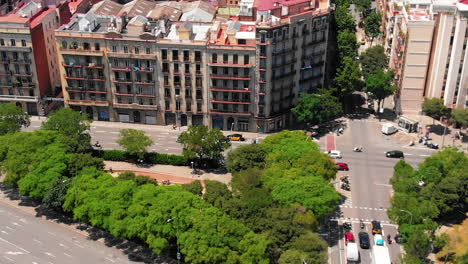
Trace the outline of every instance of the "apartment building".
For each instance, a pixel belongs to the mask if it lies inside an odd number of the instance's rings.
[[[59,27],[62,22],[68,22],[70,15],[68,7],[66,2],[40,1],[29,1],[16,10],[5,16],[0,17],[0,58],[2,66],[0,68],[0,102],[10,102],[22,107],[24,111],[34,115],[42,114],[47,104],[43,97],[51,95],[55,95],[61,91],[61,84],[58,64],[54,30]]]
[[[312,92],[323,86],[325,75],[328,28],[328,2],[302,0],[288,1],[248,1],[228,2],[229,6],[239,5],[237,15],[227,18],[225,14],[218,16],[218,8],[205,1],[182,2],[154,2],[143,0],[135,0],[124,5],[106,0],[93,6],[87,14],[78,14],[67,24],[56,30],[56,35],[65,103],[75,109],[86,113],[96,120],[102,120],[167,125],[207,125],[225,130],[270,132],[284,127],[292,121],[291,110],[301,92]]]
[[[420,114],[423,98],[440,98],[444,100],[446,107],[467,107],[467,90],[465,62],[466,37],[466,17],[468,9],[467,2],[418,0],[412,1],[390,1],[379,5],[386,21],[384,25],[385,45],[389,61],[389,66],[396,71],[396,83],[399,89],[396,98],[397,112],[408,114]]]

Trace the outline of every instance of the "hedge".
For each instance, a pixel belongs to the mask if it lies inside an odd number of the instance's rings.
[[[150,164],[172,165],[175,166],[185,166],[189,165],[189,160],[181,155],[164,154],[155,152],[150,152],[145,154],[144,158],[144,162]],[[120,150],[102,150],[100,151],[94,151],[94,156],[100,157],[105,160],[114,161],[122,161],[135,160],[138,158],[135,156],[130,154],[126,151]]]

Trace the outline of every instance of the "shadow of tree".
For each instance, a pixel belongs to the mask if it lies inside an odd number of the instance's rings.
[[[444,134],[444,129],[445,131],[445,135],[450,135],[452,133],[452,129],[451,131],[450,127],[446,127],[440,124],[436,124],[438,125],[428,125],[429,128],[431,133],[433,133],[439,136],[443,136]]]

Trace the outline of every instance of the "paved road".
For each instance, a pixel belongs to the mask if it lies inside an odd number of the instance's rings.
[[[178,137],[187,127],[182,128],[182,130],[173,130],[172,127],[150,125],[121,123],[117,122],[93,122],[90,133],[92,138],[92,143],[98,141],[104,149],[121,149],[117,142],[119,138],[119,130],[126,128],[133,128],[142,130],[153,139],[154,143],[149,149],[152,151],[169,154],[182,154],[182,145],[176,142]],[[241,142],[232,142],[232,149],[233,149],[244,144],[249,144],[249,140],[255,139],[257,135],[253,133],[244,133],[244,135],[248,140]],[[42,122],[35,117],[31,120],[31,124],[28,128],[22,129],[25,131],[32,131],[40,128]],[[231,134],[231,131],[222,131],[226,135]],[[266,137],[263,135],[258,137],[259,139]]]
[[[83,235],[64,226],[34,216],[23,209],[14,206],[6,202],[0,198],[0,232],[0,263],[5,264],[14,263],[29,264],[58,264],[107,263],[111,264],[124,263],[137,263],[128,260],[127,256],[117,249],[105,246],[103,243],[89,240]]]
[[[340,190],[344,197],[344,201],[340,208],[343,216],[333,220],[337,222],[334,232],[339,232],[338,238],[341,238],[335,246],[331,248],[331,263],[346,263],[345,250],[341,225],[344,221],[353,222],[352,230],[356,238],[361,229],[358,220],[362,219],[366,223],[365,230],[370,234],[370,221],[379,220],[383,225],[384,235],[390,234],[394,236],[397,232],[396,226],[390,222],[386,212],[390,205],[390,199],[392,191],[389,181],[393,173],[393,168],[399,159],[393,159],[385,157],[385,152],[391,150],[402,150],[405,155],[405,160],[414,166],[424,161],[424,159],[434,153],[433,150],[404,146],[404,143],[397,142],[394,136],[385,136],[380,131],[382,123],[369,119],[348,121],[344,134],[336,137],[336,148],[341,151],[343,159],[338,161],[347,163],[351,169],[347,172],[340,172],[340,175],[350,174],[351,192]],[[393,263],[398,263],[400,251],[400,247],[394,243],[388,246]],[[372,263],[370,250],[360,250],[362,264]],[[361,153],[353,152],[353,147],[362,146],[365,150]],[[335,185],[339,189],[340,183],[338,178]],[[332,141],[328,138],[323,141],[330,142]],[[326,149],[326,145],[321,147]]]

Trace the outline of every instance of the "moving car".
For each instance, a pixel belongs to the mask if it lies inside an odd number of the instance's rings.
[[[336,150],[332,150],[328,152],[328,153],[331,158],[340,159],[342,158],[341,153],[340,151]]]
[[[359,253],[357,244],[353,242],[351,242],[347,244],[346,251],[346,257],[347,263],[359,263]]]
[[[381,130],[383,134],[388,135],[390,135],[397,132],[398,130],[393,124],[389,123],[386,123],[382,125],[382,130]]]
[[[348,163],[342,163],[340,162],[335,164],[338,166],[338,170],[343,170],[348,171],[349,169],[348,165],[346,164]]]
[[[226,137],[232,141],[245,141],[245,137],[244,139],[243,136],[240,134],[233,134],[229,135]]]
[[[396,150],[392,150],[394,151],[390,151],[386,152],[386,157],[393,158],[404,158],[404,155],[402,151]]]
[[[382,234],[382,229],[381,225],[379,221],[372,221],[371,224],[372,230],[372,234]]]
[[[377,234],[376,234],[374,238],[375,244],[377,246],[384,246],[384,240],[382,236],[383,235]]]
[[[369,249],[370,247],[370,239],[368,233],[364,232],[359,232],[358,236],[359,238],[360,247],[364,249]]]
[[[355,239],[353,233],[349,232],[346,232],[345,235],[345,242],[346,246],[349,242],[355,242]]]

